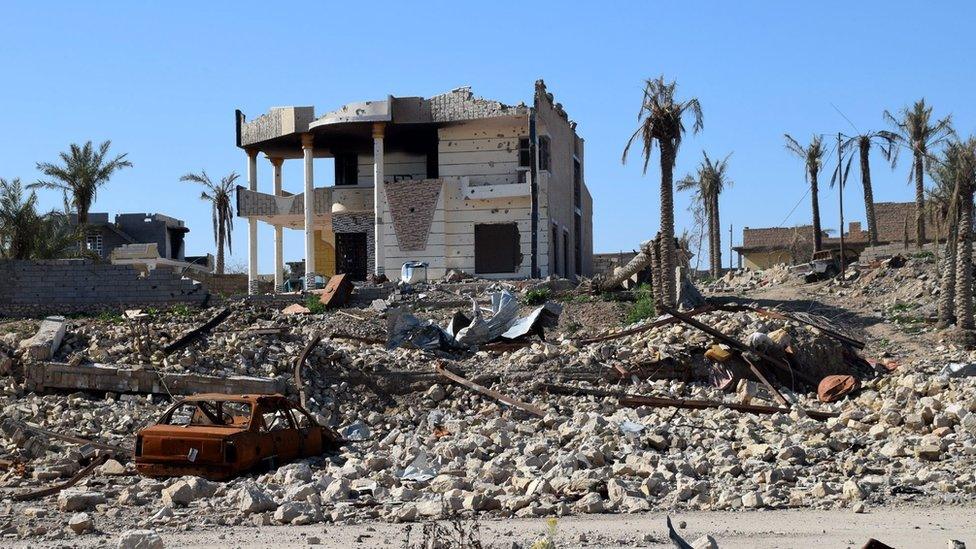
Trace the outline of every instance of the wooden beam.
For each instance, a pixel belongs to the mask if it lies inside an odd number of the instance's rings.
[[[441,363],[437,363],[434,368],[439,374],[453,382],[505,404],[541,418],[545,416],[545,412],[541,409],[533,405],[515,399],[471,381],[445,369]]]

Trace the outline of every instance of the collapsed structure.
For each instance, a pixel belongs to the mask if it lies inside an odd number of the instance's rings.
[[[35,338],[33,321],[8,323],[0,338],[0,443],[0,496],[9,502],[4,534],[21,539],[68,539],[97,530],[114,533],[138,525],[169,533],[183,528],[378,520],[400,522],[449,517],[527,517],[665,509],[854,508],[898,502],[970,502],[976,492],[976,380],[962,367],[943,372],[945,360],[966,362],[966,351],[939,346],[937,355],[896,367],[888,361],[866,361],[861,355],[906,352],[886,342],[884,348],[818,316],[760,307],[715,295],[707,305],[621,326],[627,304],[591,297],[563,281],[468,281],[404,285],[385,298],[364,302],[355,289],[346,307],[321,314],[287,314],[254,301],[234,300],[224,310],[133,312],[124,320],[101,318],[45,321]],[[168,397],[193,383],[223,379],[226,394],[239,394],[256,379],[275,384],[274,392],[297,393],[317,424],[335,427],[346,443],[337,454],[311,458],[218,484],[199,477],[141,478],[135,475],[136,433],[169,408]],[[472,299],[484,308],[494,291],[519,296],[518,315],[546,309],[525,302],[544,291],[564,307],[557,327],[467,349],[425,344],[428,326],[452,326]],[[887,300],[896,285],[904,296],[935,295],[930,280],[934,261],[917,259],[869,267],[854,283],[837,278],[821,288]],[[160,381],[70,394],[25,385],[32,369],[54,365],[93,370],[127,365]],[[410,323],[421,332],[390,345],[408,311],[432,324]],[[165,451],[198,460],[184,439]],[[249,424],[262,437],[274,437],[272,421]],[[485,317],[489,323],[506,307],[499,301]]]
[[[249,279],[253,288],[258,276],[257,221],[274,225],[275,287],[283,284],[282,230],[288,228],[305,231],[305,279],[343,272],[360,281],[370,274],[396,278],[403,262],[426,262],[431,277],[441,277],[451,268],[487,278],[524,278],[557,275],[568,278],[592,274],[592,200],[584,179],[584,141],[576,134],[576,125],[540,80],[536,82],[532,105],[510,105],[476,97],[469,88],[460,88],[430,98],[389,96],[382,100],[351,103],[318,116],[313,107],[279,107],[250,121],[237,111],[237,143],[248,155],[248,188],[237,188],[237,212],[249,221]],[[283,184],[284,160],[303,159],[304,192],[288,193]],[[317,186],[312,163],[317,157],[334,159],[335,186]],[[264,153],[272,165],[272,189],[258,190],[258,154]]]

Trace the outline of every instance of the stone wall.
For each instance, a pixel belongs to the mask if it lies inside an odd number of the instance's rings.
[[[636,252],[632,251],[625,252],[617,252],[593,254],[593,275],[609,273],[613,273],[614,269],[623,266],[636,256]]]
[[[429,99],[432,121],[450,121],[469,120],[507,116],[519,116],[528,114],[528,108],[524,105],[509,106],[498,101],[475,97],[470,87],[462,87],[443,94],[434,96]]]
[[[95,313],[108,310],[115,311],[130,308],[166,307],[178,304],[198,305],[204,303],[209,294],[205,287],[166,268],[157,268],[144,278],[140,278],[139,271],[129,265],[116,265],[88,260],[68,260],[24,261],[6,260],[0,263],[0,316],[41,316],[52,314]]]
[[[226,274],[220,275],[208,273],[193,272],[186,275],[203,284],[211,293],[225,296],[246,295],[248,292],[248,274]]]

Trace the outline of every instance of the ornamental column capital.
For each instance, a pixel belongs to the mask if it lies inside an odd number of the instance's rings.
[[[385,133],[385,129],[386,123],[384,122],[374,122],[372,128],[372,136],[374,139],[379,138],[383,138]]]
[[[310,133],[302,133],[301,136],[301,144],[303,149],[312,149],[314,141],[314,135]]]

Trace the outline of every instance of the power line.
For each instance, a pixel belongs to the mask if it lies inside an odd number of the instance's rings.
[[[790,211],[787,215],[781,222],[777,227],[783,227],[786,222],[795,211],[805,198],[806,198],[810,191],[810,186],[808,185],[805,192]]]

